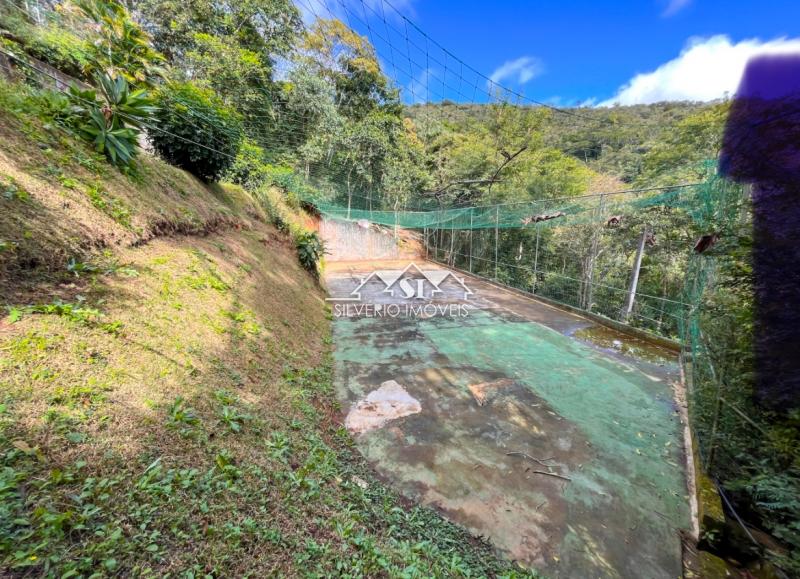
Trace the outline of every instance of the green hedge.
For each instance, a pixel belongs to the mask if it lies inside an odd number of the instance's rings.
[[[225,106],[213,91],[201,88],[189,83],[172,83],[160,89],[157,100],[159,109],[149,136],[154,149],[167,161],[192,173],[207,182],[216,181],[231,166],[239,151],[243,137],[242,124],[239,115]]]

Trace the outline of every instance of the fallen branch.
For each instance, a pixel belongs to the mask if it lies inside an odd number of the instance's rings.
[[[546,464],[545,461],[549,461],[553,460],[553,457],[545,459],[539,459],[531,456],[523,452],[519,451],[513,451],[505,454],[508,456],[520,456],[537,463],[542,466],[550,468],[553,465]]]
[[[544,471],[534,470],[533,473],[545,475],[554,477],[569,481],[573,480],[572,479],[566,476],[555,473]]]
[[[549,461],[553,460],[553,457],[545,459],[539,459],[531,456],[526,453],[519,451],[512,451],[505,454],[508,456],[519,456],[537,463],[547,468],[552,468],[553,466],[546,463],[545,461]],[[573,480],[566,476],[547,471],[534,470],[528,472],[550,476],[569,481]]]

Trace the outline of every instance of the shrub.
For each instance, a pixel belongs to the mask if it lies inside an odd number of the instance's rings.
[[[117,75],[124,76],[129,83],[138,86],[152,86],[154,81],[165,76],[165,58],[153,48],[150,37],[132,18],[124,3],[119,0],[74,0],[73,5],[82,16],[93,24],[92,28],[95,37],[89,45],[91,52],[85,71],[90,74],[102,71],[112,71]]]
[[[238,115],[226,107],[214,92],[200,88],[190,83],[174,83],[161,88],[158,99],[157,127],[149,134],[153,146],[166,161],[190,172],[208,182],[217,180],[231,166],[239,151],[242,140],[242,125]]]
[[[295,234],[295,243],[298,253],[299,260],[302,266],[309,271],[316,274],[318,273],[318,262],[322,259],[324,252],[323,242],[315,231],[302,231]]]
[[[227,171],[225,179],[242,186],[250,190],[256,190],[270,183],[269,165],[265,164],[265,153],[263,149],[248,138],[244,138],[237,155]]]

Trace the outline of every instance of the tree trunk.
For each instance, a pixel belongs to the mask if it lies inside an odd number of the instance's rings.
[[[649,229],[646,225],[641,236],[637,252],[631,277],[630,285],[625,306],[622,312],[622,320],[627,322],[628,318],[632,311],[635,301],[635,297],[637,289],[644,249]]]

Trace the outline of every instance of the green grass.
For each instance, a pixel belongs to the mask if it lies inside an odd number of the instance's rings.
[[[143,576],[351,576],[431,577],[518,576],[524,573],[496,556],[492,549],[429,509],[411,505],[376,479],[340,423],[339,407],[332,384],[329,317],[311,276],[300,267],[289,246],[278,254],[249,233],[233,232],[208,239],[189,238],[155,242],[113,258],[99,255],[78,279],[94,279],[82,302],[49,302],[40,306],[24,307],[0,345],[0,565],[11,574],[61,577],[126,575]],[[104,274],[112,261],[137,272],[136,276]],[[119,324],[119,332],[108,333],[108,324]],[[240,266],[242,262],[257,264],[248,271]]]
[[[122,226],[127,227],[131,227],[131,211],[122,201],[112,196],[102,189],[97,185],[92,185],[87,188],[87,194],[93,206],[109,216]],[[73,184],[70,188],[75,188],[75,182],[71,179],[62,180],[62,185],[67,181]]]
[[[249,563],[259,570],[320,577],[334,572],[342,576],[387,575],[412,577],[517,574],[485,547],[426,508],[410,507],[373,477],[370,470],[352,449],[348,435],[339,429],[321,429],[318,404],[332,405],[329,362],[317,369],[294,371],[288,380],[309,409],[283,426],[271,425],[261,417],[245,417],[237,407],[238,401],[227,393],[213,394],[220,407],[218,425],[179,399],[163,411],[164,419],[181,439],[188,440],[206,459],[200,462],[182,460],[181,455],[149,457],[146,453],[131,464],[110,453],[100,472],[78,457],[59,466],[48,465],[43,449],[13,438],[13,403],[3,416],[0,480],[0,550],[9,569],[70,577],[95,573],[159,574],[168,569],[183,577],[209,573],[214,576],[247,573]],[[103,385],[88,384],[57,393],[51,404],[93,408],[104,404]],[[265,459],[256,464],[241,460],[228,447],[232,437],[241,435],[262,449]],[[66,416],[56,415],[67,440],[78,446],[87,439]]]

